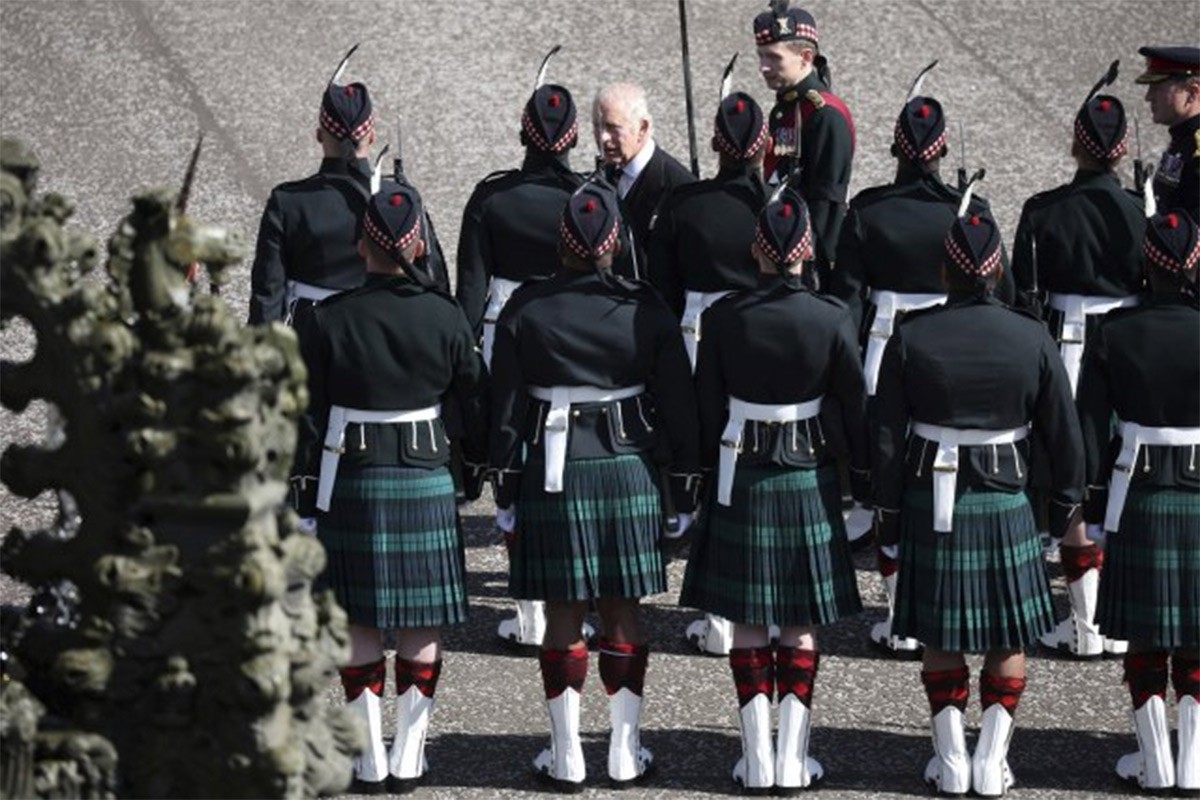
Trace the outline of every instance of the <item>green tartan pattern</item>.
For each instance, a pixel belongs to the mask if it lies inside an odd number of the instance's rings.
[[[1130,490],[1121,518],[1119,532],[1108,532],[1104,565],[1101,574],[1096,620],[1104,634],[1112,638],[1129,640],[1159,649],[1200,647],[1200,492],[1163,489],[1135,489]]]
[[[607,597],[637,598],[666,591],[665,569],[659,543],[663,524],[660,496],[653,465],[646,455],[635,454],[601,458],[568,460],[564,467],[563,492],[549,493],[544,490],[544,461],[536,455],[525,465],[517,504],[518,532],[510,550],[510,592],[514,598],[559,601],[581,601]]]
[[[829,466],[815,470],[768,466],[736,469],[729,507],[718,504],[713,491],[705,508],[706,519],[692,546],[679,604],[723,616],[735,622],[752,625],[825,625],[862,610],[841,511],[840,485],[835,467]]]
[[[328,512],[318,520],[318,535],[329,557],[324,582],[331,587],[353,624],[378,628],[434,627],[467,621],[464,548],[452,480],[445,467],[432,470],[398,467],[373,467],[365,469],[339,471]]]
[[[1054,626],[1054,614],[1040,539],[1026,493],[965,490],[955,502],[952,533],[934,533],[931,490],[906,490],[902,503],[899,571],[893,634],[916,638],[931,648],[954,652],[982,652],[994,649],[1023,649]]]

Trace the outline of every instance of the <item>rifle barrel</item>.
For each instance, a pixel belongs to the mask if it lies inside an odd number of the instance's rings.
[[[681,47],[689,144],[690,164],[693,175],[698,178],[700,177],[692,84],[687,23],[686,0],[678,0],[678,8],[680,23]]]

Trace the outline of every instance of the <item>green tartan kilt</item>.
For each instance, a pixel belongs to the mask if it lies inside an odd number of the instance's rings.
[[[451,476],[447,468],[428,469],[385,466],[355,470],[339,469],[328,511],[318,519],[318,537],[326,549],[328,560],[322,583],[332,589],[352,624],[381,629],[440,626],[465,622],[468,615],[464,547]]]
[[[562,492],[550,493],[544,490],[544,462],[540,451],[535,451],[525,465],[517,500],[517,535],[510,549],[510,594],[517,599],[560,601],[585,601],[600,598],[638,598],[666,591],[666,575],[660,545],[663,521],[656,469],[646,453],[566,461]]]
[[[1105,559],[1101,574],[1096,621],[1105,635],[1115,639],[1131,640],[1161,649],[1200,647],[1200,493],[1188,490],[1142,489],[1131,487],[1122,513],[1119,531],[1107,533]]]
[[[983,652],[994,649],[1013,650],[1025,648],[1053,627],[1055,620],[1040,538],[1026,494],[968,489],[960,493],[954,507],[952,533],[934,533],[931,489],[905,491],[901,509],[899,566],[893,634],[917,639],[935,649],[953,652]]]
[[[679,604],[694,607],[748,625],[808,626],[829,624],[863,610],[842,516],[839,476],[833,465],[814,470],[772,466],[739,466],[734,476],[730,507],[718,504],[713,490],[705,510],[707,518],[692,545]]]

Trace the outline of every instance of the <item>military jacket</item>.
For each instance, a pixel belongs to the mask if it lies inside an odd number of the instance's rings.
[[[797,277],[764,276],[756,288],[730,295],[713,304],[705,313],[705,334],[700,341],[696,380],[700,417],[701,465],[709,470],[717,465],[722,434],[728,418],[727,399],[731,396],[750,403],[781,405],[824,398],[819,424],[746,422],[738,464],[768,463],[806,468],[821,466],[847,449],[852,467],[865,474],[869,463],[865,389],[854,327],[847,306],[832,297],[814,294]]]
[[[483,463],[486,457],[488,412],[486,371],[463,313],[451,296],[419,286],[405,278],[368,273],[362,287],[333,296],[318,304],[312,312],[312,335],[302,342],[312,390],[310,410],[315,427],[302,437],[312,475],[316,475],[330,405],[367,410],[415,410],[441,403],[443,418],[433,423],[407,423],[391,425],[349,425],[341,466],[401,465],[433,468],[450,462],[450,439],[456,439],[467,461]],[[447,431],[448,420],[456,420]]]
[[[945,291],[941,270],[944,255],[944,240],[956,216],[963,193],[943,182],[938,174],[909,169],[898,172],[895,183],[864,189],[851,202],[838,242],[836,264],[830,278],[829,291],[849,305],[858,330],[867,331],[871,323],[868,298],[871,289],[908,293],[941,293]],[[1013,282],[1009,275],[1007,253],[1001,252],[1005,272],[995,290],[997,298],[1010,305],[1014,299]],[[974,194],[968,211],[977,213],[989,209],[987,199]]]
[[[1122,297],[1141,292],[1143,268],[1142,243],[1146,225],[1142,204],[1134,195],[1122,189],[1115,174],[1078,170],[1070,183],[1033,196],[1024,204],[1014,243],[1013,270],[1019,292],[1028,292],[1034,284],[1033,250],[1036,242],[1036,281],[1038,289],[1053,293]]]
[[[1196,115],[1170,128],[1171,141],[1168,148],[1162,155],[1154,176],[1153,187],[1160,211],[1166,212],[1178,208],[1188,210],[1194,219],[1200,219],[1200,115]]]
[[[1085,514],[1088,522],[1098,523],[1104,520],[1108,480],[1121,443],[1112,426],[1113,415],[1120,420],[1155,427],[1200,427],[1200,312],[1194,300],[1179,295],[1149,294],[1140,306],[1112,311],[1100,322],[1087,354],[1079,391],[1078,403],[1085,446],[1088,492]],[[1145,446],[1130,478],[1133,486],[1200,490],[1200,475],[1195,447]]]
[[[683,315],[686,291],[713,292],[756,287],[759,266],[749,250],[755,235],[757,216],[767,199],[760,172],[748,164],[725,167],[714,178],[679,186],[664,201],[650,236],[648,248],[648,277],[678,317]]]
[[[557,271],[561,263],[558,253],[559,226],[563,210],[570,195],[583,184],[586,176],[570,171],[565,158],[530,151],[520,169],[495,173],[477,185],[464,211],[458,248],[456,296],[476,334],[480,333],[489,293],[489,282],[494,277],[520,282],[545,278]],[[614,266],[615,274],[633,277],[633,265],[627,234],[623,234],[624,247]]]
[[[779,91],[769,118],[770,140],[763,169],[768,182],[773,184],[792,174],[797,148],[797,108],[801,116],[799,145],[800,177],[798,188],[808,205],[816,243],[816,276],[822,287],[827,286],[846,206],[856,135],[850,111],[842,100],[832,93],[815,70],[796,86]]]
[[[542,475],[521,475],[527,450],[540,446],[547,404],[530,396],[528,387],[581,386],[616,389],[645,384],[647,391],[642,397],[609,403],[590,403],[573,407],[567,459],[643,452],[652,453],[657,462],[679,476],[697,473],[697,410],[690,366],[676,319],[649,284],[591,272],[563,271],[545,280],[521,287],[507,304],[497,324],[493,358],[493,424],[489,461],[498,474],[496,504],[506,508],[516,497],[521,479],[542,480]],[[677,510],[689,511],[695,503],[681,483],[672,487]]]
[[[1007,307],[991,297],[952,293],[946,304],[909,314],[897,327],[886,348],[881,366],[875,409],[876,419],[872,466],[876,506],[886,511],[899,509],[905,488],[931,488],[936,446],[907,432],[911,421],[963,429],[1007,430],[1032,423],[1049,447],[1052,500],[1063,511],[1057,517],[1065,523],[1067,513],[1082,500],[1084,484],[1082,439],[1068,378],[1056,346],[1039,320]],[[1025,488],[1029,473],[1029,438],[1011,445],[961,447],[957,482],[959,490],[972,487],[1017,493]]]
[[[260,223],[255,258],[251,271],[250,325],[284,320],[287,315],[286,281],[296,281],[327,289],[341,291],[362,286],[366,272],[365,263],[357,251],[357,242],[360,237],[360,220],[370,196],[372,169],[367,158],[348,161],[336,158],[324,158],[316,174],[305,179],[281,184],[272,191]],[[423,235],[427,243],[427,252],[417,264],[439,288],[449,290],[448,275],[440,245],[427,213]]]
[[[260,223],[255,258],[251,271],[250,324],[261,324],[283,320],[286,315],[286,281],[293,280],[332,290],[352,289],[362,285],[365,275],[365,264],[357,249],[359,222],[370,194],[371,165],[367,159],[348,161],[336,158],[324,158],[316,174],[305,179],[281,184],[272,191]]]

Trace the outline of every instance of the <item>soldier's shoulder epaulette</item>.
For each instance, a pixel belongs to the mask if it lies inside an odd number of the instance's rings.
[[[516,174],[521,170],[513,168],[513,169],[498,170],[490,173],[481,180],[479,185],[482,185],[494,182],[504,177]]]
[[[901,326],[908,324],[917,319],[933,314],[937,313],[944,309],[944,305],[935,305],[929,307],[907,311],[902,316],[897,324]]]
[[[859,208],[887,198],[891,196],[895,193],[896,187],[894,184],[881,184],[860,190],[850,201],[850,207]]]
[[[1049,203],[1055,202],[1070,191],[1070,185],[1063,185],[1036,193],[1028,198],[1025,203],[1024,207],[1031,210],[1037,209]]]
[[[811,89],[805,92],[805,98],[814,108],[819,109],[823,108],[826,104],[825,98],[821,92],[815,89]]]
[[[711,303],[705,313],[707,313],[721,307],[728,307],[737,299],[744,296],[748,292],[752,290],[748,288],[740,288],[729,292]]]
[[[343,290],[327,297],[318,302],[317,306],[321,308],[327,308],[334,307],[348,298],[355,296],[362,292],[365,287],[360,287],[353,289]]]
[[[272,194],[289,193],[295,191],[315,182],[319,181],[323,179],[323,174],[318,172],[302,178],[282,182],[276,185],[272,190]]]
[[[813,292],[812,296],[817,299],[826,303],[840,310],[848,310],[849,308],[846,302],[832,295]],[[831,265],[831,270],[833,266]]]

